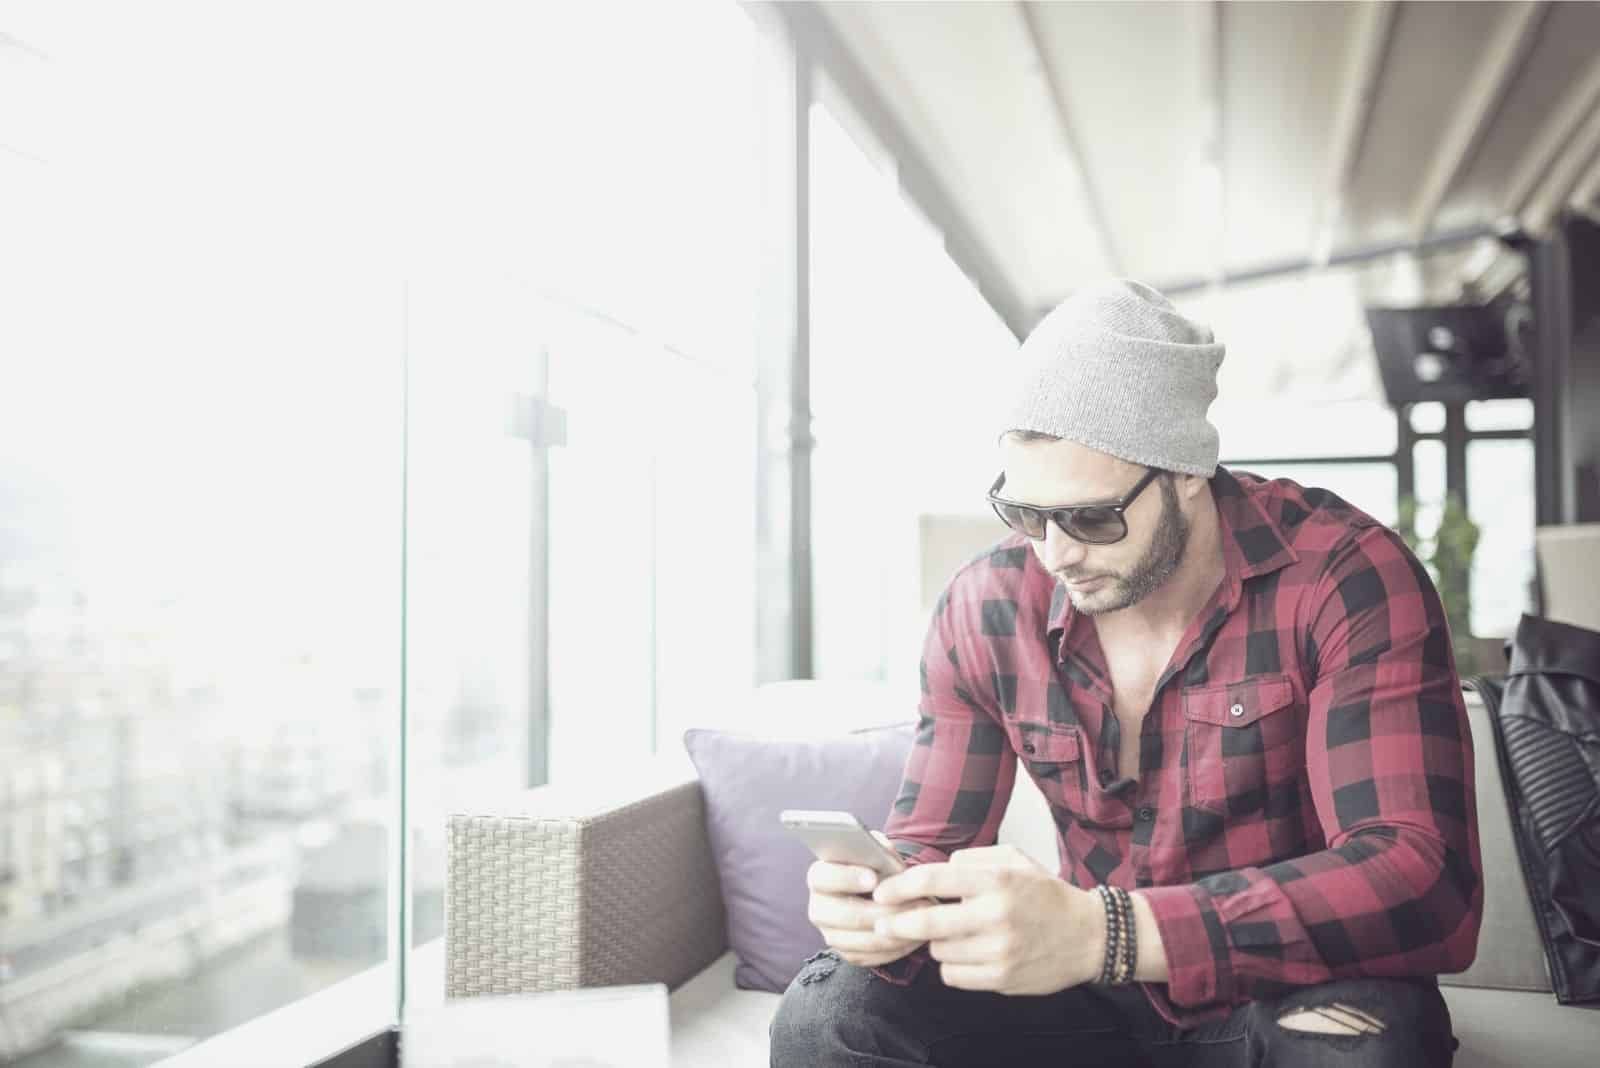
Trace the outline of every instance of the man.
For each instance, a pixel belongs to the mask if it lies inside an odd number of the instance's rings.
[[[958,1064],[1449,1065],[1455,1043],[1434,975],[1467,968],[1475,953],[1482,899],[1470,739],[1443,611],[1427,575],[1394,533],[1329,492],[1218,468],[1218,434],[1206,419],[1224,347],[1150,288],[1123,280],[1086,289],[1049,314],[1022,346],[1023,380],[1001,438],[1003,471],[989,497],[1014,534],[955,574],[935,609],[924,651],[920,729],[885,833],[911,869],[879,882],[863,869],[819,862],[809,870],[810,915],[832,949],[810,960],[789,989],[771,1028],[774,1066]],[[994,842],[1020,762],[1044,792],[1059,832],[1059,875]]]

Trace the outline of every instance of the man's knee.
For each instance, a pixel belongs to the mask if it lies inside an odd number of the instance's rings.
[[[848,1006],[860,998],[847,988],[861,986],[869,977],[865,972],[842,961],[832,951],[825,951],[808,959],[787,989],[769,1028],[771,1065],[776,1068],[824,1065],[838,1061],[838,1054],[849,1047],[838,1030],[848,1022],[853,1025],[859,1021],[859,1011],[849,1011]]]
[[[769,1028],[772,1065],[776,1068],[823,1068],[830,1065],[854,1065],[859,1055],[868,1052],[888,1063],[919,1062],[928,1040],[926,1010],[913,989],[891,983],[863,968],[844,962],[830,950],[810,957],[788,988]]]
[[[1304,989],[1262,1008],[1268,1020],[1261,1026],[1270,1051],[1269,1064],[1346,1063],[1368,1066],[1407,1065],[1449,1065],[1454,1046],[1448,1011],[1435,985],[1424,981],[1370,979],[1338,981]]]

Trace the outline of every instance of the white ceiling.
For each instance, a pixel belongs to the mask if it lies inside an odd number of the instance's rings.
[[[1492,226],[1508,216],[1539,232],[1562,204],[1600,205],[1600,3],[910,3],[796,4],[821,26],[812,39],[825,73],[838,73],[840,59],[866,81],[882,112],[868,122],[890,126],[942,194],[928,212],[972,254],[963,265],[1018,333],[1083,282],[1114,273],[1174,289],[1281,264],[1325,262],[1325,256]],[[1496,244],[1488,240],[1475,259],[1470,244],[1348,272],[1365,300],[1457,299],[1465,281],[1482,273]]]

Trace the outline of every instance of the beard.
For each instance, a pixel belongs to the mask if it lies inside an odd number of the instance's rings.
[[[1162,476],[1159,481],[1162,497],[1162,511],[1150,544],[1139,560],[1123,573],[1108,573],[1098,588],[1079,594],[1067,587],[1067,595],[1075,611],[1091,616],[1110,613],[1129,607],[1148,597],[1168,581],[1181,565],[1189,534],[1189,523],[1179,507],[1176,491],[1169,476]]]

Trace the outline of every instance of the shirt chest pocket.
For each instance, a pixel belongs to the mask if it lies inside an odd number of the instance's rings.
[[[1249,677],[1232,683],[1192,688],[1182,692],[1185,733],[1183,760],[1186,804],[1236,817],[1267,808],[1274,790],[1293,788],[1304,771],[1303,728],[1292,682],[1286,674]]]
[[[1047,801],[1053,806],[1059,806],[1079,817],[1084,815],[1084,800],[1087,784],[1081,737],[1078,728],[1026,721],[1012,721],[1008,726],[1013,745],[1026,771],[1034,780]]]

